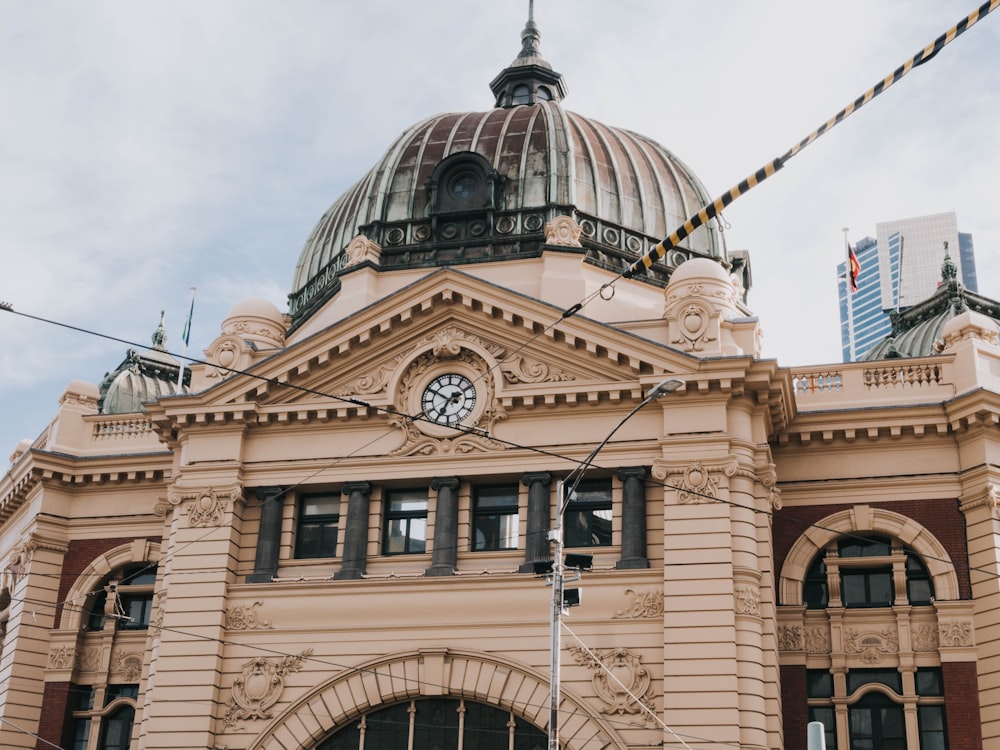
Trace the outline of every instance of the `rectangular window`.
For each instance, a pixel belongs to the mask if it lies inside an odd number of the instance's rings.
[[[128,630],[139,630],[148,628],[152,610],[152,592],[148,593],[122,593],[119,598],[120,604],[124,613],[124,617],[118,620],[118,628]]]
[[[340,516],[340,495],[324,495],[306,496],[301,498],[296,538],[296,558],[327,558],[336,556],[336,547]]]
[[[807,698],[828,698],[833,696],[833,675],[827,670],[820,670],[807,670]]]
[[[947,750],[944,708],[943,706],[918,706],[918,722],[920,737],[920,750]]]
[[[421,553],[426,551],[427,531],[428,502],[427,489],[389,491],[386,502],[386,513],[383,544],[383,554],[390,555],[396,554]]]
[[[480,487],[476,488],[473,503],[473,534],[472,547],[473,551],[484,551],[517,549],[519,520],[518,511],[518,485],[511,485]]]
[[[610,546],[612,539],[612,500],[610,480],[595,480],[580,483],[570,500],[564,518],[565,546],[572,547]]]
[[[918,668],[915,677],[916,691],[919,696],[944,696],[943,687],[942,672],[940,668]]]
[[[849,695],[864,685],[874,683],[885,685],[898,694],[902,694],[902,677],[897,669],[876,669],[860,668],[849,670],[847,676],[847,690]]]
[[[891,606],[894,600],[892,572],[890,568],[880,569],[858,569],[841,568],[842,595],[844,606],[849,607],[884,607]]]

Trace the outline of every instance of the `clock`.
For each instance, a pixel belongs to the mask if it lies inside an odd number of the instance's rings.
[[[447,426],[454,426],[459,424],[471,414],[475,406],[477,395],[474,383],[462,374],[448,373],[436,377],[426,386],[421,397],[421,408],[424,415],[434,423]]]

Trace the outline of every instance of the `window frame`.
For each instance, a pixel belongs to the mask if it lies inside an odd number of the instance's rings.
[[[340,529],[342,500],[338,491],[328,493],[314,493],[304,494],[298,498],[297,509],[294,558],[303,560],[312,559],[327,559],[337,557],[338,544]],[[307,503],[318,501],[318,499],[329,499],[336,503],[337,512],[306,513]],[[318,529],[318,540],[308,540],[318,549],[312,550],[304,550],[306,529]],[[332,549],[328,549],[324,542],[327,538],[326,533],[329,529],[333,531]]]
[[[612,547],[614,531],[614,507],[613,486],[610,478],[581,481],[577,487],[573,497],[568,501],[563,518],[564,542],[566,548]],[[595,530],[595,520],[606,521],[607,531]],[[586,519],[586,524],[574,526],[572,520],[574,516],[578,519]],[[601,518],[595,514],[607,511],[607,519]],[[579,543],[583,537],[575,534],[586,535],[590,541]],[[597,495],[603,495],[598,500]]]
[[[520,502],[520,489],[517,483],[511,484],[496,484],[478,485],[473,488],[470,550],[474,552],[492,552],[517,550],[519,546]],[[509,503],[486,506],[481,505],[481,500],[492,492],[494,498],[507,497],[511,499]],[[489,523],[491,534],[485,534],[483,544],[477,544],[482,522]],[[495,543],[490,545],[490,535],[495,539]],[[512,545],[503,543],[513,541]]]
[[[429,497],[427,488],[408,488],[406,489],[387,490],[385,494],[382,539],[382,554],[386,556],[394,556],[412,554],[425,554],[427,550],[429,521]],[[402,550],[392,550],[391,545],[393,538],[391,532],[394,522],[401,522],[405,531],[398,537],[404,540]],[[393,502],[397,500],[403,502],[418,500],[422,503],[422,508],[392,510]],[[412,532],[415,522],[423,522],[423,535],[422,540]],[[420,544],[410,544],[415,541]]]

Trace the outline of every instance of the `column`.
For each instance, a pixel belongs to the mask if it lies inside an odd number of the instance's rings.
[[[257,541],[254,572],[246,577],[246,583],[271,582],[277,571],[279,553],[283,503],[286,493],[282,487],[273,486],[258,488],[255,495],[262,503],[261,516]]]
[[[433,478],[431,488],[437,493],[435,507],[432,564],[424,573],[428,576],[449,576],[455,573],[457,564],[458,489],[460,482],[456,476]]]
[[[642,569],[650,567],[646,555],[646,540],[647,532],[646,516],[645,479],[648,473],[644,467],[627,467],[619,470],[616,474],[623,484],[621,558],[616,564],[616,569]]]
[[[367,546],[369,523],[369,510],[371,487],[370,481],[346,483],[342,493],[349,496],[341,569],[333,577],[338,580],[362,578],[366,568]]]
[[[533,562],[551,559],[550,548],[547,533],[551,526],[550,491],[552,476],[550,472],[528,472],[522,478],[522,482],[528,489],[527,525],[525,547],[525,561],[519,568],[519,572],[533,572]]]

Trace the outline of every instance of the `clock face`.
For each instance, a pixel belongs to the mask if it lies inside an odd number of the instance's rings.
[[[470,415],[475,405],[477,396],[474,384],[465,376],[453,373],[439,375],[425,387],[421,400],[421,405],[424,415],[435,423],[450,426],[459,424]]]

